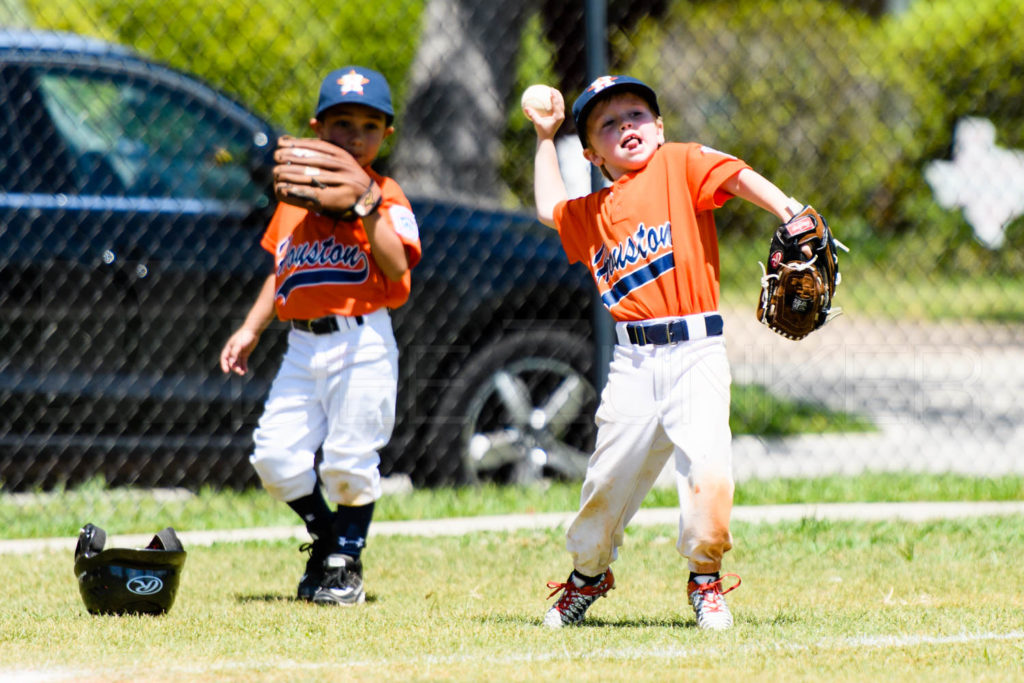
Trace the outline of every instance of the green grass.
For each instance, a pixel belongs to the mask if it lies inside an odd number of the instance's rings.
[[[170,501],[159,501],[152,492],[124,490],[109,491],[97,483],[57,494],[37,494],[24,497],[0,496],[0,538],[74,537],[83,523],[93,522],[113,534],[152,533],[169,524],[179,531],[296,525],[298,520],[288,507],[258,489],[240,492],[205,490]],[[1024,477],[977,478],[952,475],[882,473],[845,477],[745,481],[736,486],[736,505],[753,505],[818,502],[977,501],[1024,500]],[[548,486],[471,488],[427,490],[386,496],[377,503],[375,520],[425,519],[534,512],[569,512],[575,510],[579,499],[579,483],[554,483]],[[673,507],[678,504],[674,488],[652,490],[645,501],[646,507]]]
[[[910,321],[925,322],[967,321],[1024,324],[1024,278],[1017,275],[998,275],[979,267],[965,274],[961,271],[952,272],[935,263],[913,262],[907,264],[904,252],[914,249],[896,241],[877,248],[878,253],[866,253],[860,250],[840,255],[840,268],[843,278],[836,292],[835,304],[851,315],[891,320],[898,324]],[[769,235],[763,241],[731,238],[723,241],[721,299],[727,308],[748,308],[753,316],[760,288],[759,281],[761,273],[758,263],[765,260]]]
[[[110,491],[100,479],[72,489],[48,494],[0,496],[0,538],[27,538],[75,535],[82,524],[90,520],[112,533],[149,533],[170,524],[177,529],[242,528],[294,524],[295,520],[287,507],[272,500],[260,490],[243,492],[206,489],[166,501],[147,491],[125,489]],[[578,484],[556,484],[550,487],[519,488],[505,487],[419,491],[407,496],[386,497],[377,507],[376,519],[416,519],[539,511],[571,511],[578,503]],[[865,417],[828,410],[819,405],[777,398],[758,385],[734,385],[730,425],[734,434],[758,434],[771,437],[808,433],[869,431],[875,428]],[[675,505],[675,501],[663,502],[664,493],[655,491],[651,497],[660,504]],[[777,487],[772,495],[780,495]]]
[[[849,313],[874,318],[890,319],[896,321],[971,321],[1021,324],[1024,320],[1024,281],[1020,278],[978,277],[930,277],[923,275],[896,278],[881,267],[869,266],[857,274],[844,273],[844,280],[837,291],[836,303]],[[879,296],[880,287],[886,295]]]
[[[591,608],[586,625],[554,634],[538,626],[548,603],[545,581],[563,579],[570,566],[562,530],[475,534],[446,538],[377,537],[364,554],[369,602],[352,609],[320,608],[291,600],[303,559],[292,543],[223,544],[190,549],[176,603],[165,617],[94,617],[87,614],[78,594],[69,551],[38,556],[5,556],[0,564],[0,679],[100,681],[546,681],[665,681],[698,678],[705,681],[1019,680],[1024,642],[1021,620],[1024,567],[1017,557],[1024,540],[1024,517],[909,524],[810,521],[772,525],[734,524],[735,548],[727,557],[726,570],[742,575],[743,585],[728,596],[737,624],[727,633],[697,632],[683,594],[686,570],[675,549],[674,527],[630,528],[615,568],[618,588]]]
[[[779,479],[743,482],[737,485],[734,501],[736,505],[761,505],[817,502],[838,503],[865,502],[891,502],[1024,501],[1024,476],[972,477],[949,474],[868,473],[852,477],[835,476],[816,479]]]
[[[875,430],[873,423],[865,417],[839,411],[830,411],[817,403],[784,399],[771,395],[762,385],[732,385],[730,413],[730,428],[734,434],[754,434],[767,437],[779,437],[815,433],[866,432]]]

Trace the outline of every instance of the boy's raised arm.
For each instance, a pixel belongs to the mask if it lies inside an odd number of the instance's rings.
[[[551,228],[555,228],[553,215],[555,206],[569,197],[561,175],[554,138],[565,116],[565,107],[563,97],[557,89],[551,88],[551,110],[546,112],[527,106],[523,110],[527,117],[533,122],[538,138],[534,164],[534,189],[537,217],[540,222]]]
[[[751,169],[744,169],[723,183],[721,188],[732,194],[776,215],[783,224],[802,209],[801,205],[786,194],[770,181]]]

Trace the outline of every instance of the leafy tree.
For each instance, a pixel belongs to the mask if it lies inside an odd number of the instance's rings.
[[[306,133],[322,78],[330,70],[348,64],[365,64],[388,75],[397,107],[401,108],[404,83],[416,45],[409,39],[418,24],[423,0],[379,0],[371,13],[360,3],[337,3],[329,8],[307,0],[283,3],[275,0],[220,0],[204,3],[188,0],[81,0],[56,4],[39,0],[26,0],[38,26],[90,35],[128,45],[153,58],[202,77],[241,100],[290,133]],[[396,31],[395,26],[410,26],[410,31]]]

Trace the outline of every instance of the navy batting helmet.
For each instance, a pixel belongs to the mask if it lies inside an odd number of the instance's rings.
[[[653,89],[643,82],[633,77],[621,75],[605,75],[594,80],[575,101],[572,109],[574,120],[580,140],[584,147],[588,147],[587,132],[587,118],[594,107],[600,99],[617,92],[632,92],[643,98],[648,104],[655,116],[660,116],[660,109],[656,95]]]
[[[157,533],[145,549],[104,548],[106,534],[103,529],[89,523],[81,529],[76,548],[74,568],[81,594],[87,609],[92,614],[164,614],[173,604],[186,557],[186,553],[173,528],[168,527]]]

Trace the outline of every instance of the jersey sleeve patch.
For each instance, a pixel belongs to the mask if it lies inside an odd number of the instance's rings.
[[[729,159],[736,159],[736,157],[732,155],[713,148],[705,145],[702,145],[700,148],[701,152],[705,154],[712,154],[719,155],[725,157]]]
[[[407,207],[400,205],[394,205],[388,209],[390,220],[397,234],[410,242],[419,242],[419,237],[418,224],[412,211]]]

